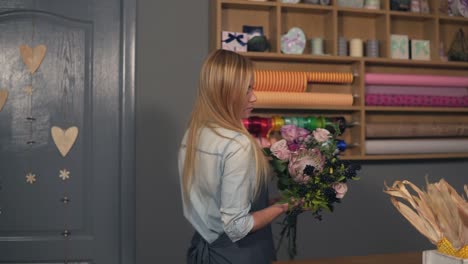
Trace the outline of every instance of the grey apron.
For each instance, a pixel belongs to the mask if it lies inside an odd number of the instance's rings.
[[[193,236],[190,247],[187,254],[187,263],[190,264],[271,264],[276,258],[272,235],[271,226],[267,225],[266,227],[251,233],[237,242],[232,242],[224,232],[217,240],[209,244],[196,232]],[[268,190],[264,188],[252,205],[251,212],[260,210],[268,206]]]

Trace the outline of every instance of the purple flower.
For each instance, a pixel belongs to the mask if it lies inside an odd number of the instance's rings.
[[[285,125],[281,128],[280,133],[281,131],[281,136],[289,143],[297,143],[298,139],[300,138],[305,139],[310,133],[307,129],[296,127],[298,126],[292,125]]]
[[[293,152],[298,150],[300,146],[301,145],[294,143],[290,143],[292,144],[288,144],[288,149]]]

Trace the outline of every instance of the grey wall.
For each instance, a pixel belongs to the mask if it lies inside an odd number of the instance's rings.
[[[199,69],[203,59],[208,52],[208,0],[190,1],[170,1],[138,0],[137,14],[137,188],[137,263],[183,263],[186,250],[193,231],[183,217],[179,192],[176,162],[177,149],[189,115],[197,83]],[[421,186],[427,173],[432,181],[444,177],[453,185],[460,186],[467,181],[468,160],[442,161],[431,161],[389,162],[368,162],[363,165],[361,181],[352,183],[348,195],[334,213],[325,215],[323,222],[318,222],[308,215],[304,215],[300,218],[298,239],[299,251],[298,259],[307,259],[317,257],[324,257],[410,251],[418,251],[433,247],[420,235],[403,219],[391,205],[387,196],[383,194],[383,182],[391,183],[398,179],[407,179]],[[284,251],[279,254],[280,259],[287,259]],[[275,235],[279,227],[275,224]]]

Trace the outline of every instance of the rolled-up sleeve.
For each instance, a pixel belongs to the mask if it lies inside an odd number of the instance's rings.
[[[233,140],[226,149],[224,157],[224,162],[221,185],[221,205],[220,209],[224,230],[230,239],[235,242],[246,236],[251,230],[254,224],[253,217],[249,213],[251,206],[252,188],[252,184],[255,177],[255,160],[252,148],[248,139],[241,136],[239,140]]]

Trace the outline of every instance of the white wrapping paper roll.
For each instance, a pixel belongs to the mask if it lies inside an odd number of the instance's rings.
[[[419,154],[444,153],[453,153],[468,152],[468,139],[391,139],[387,140],[366,140],[366,154]]]

